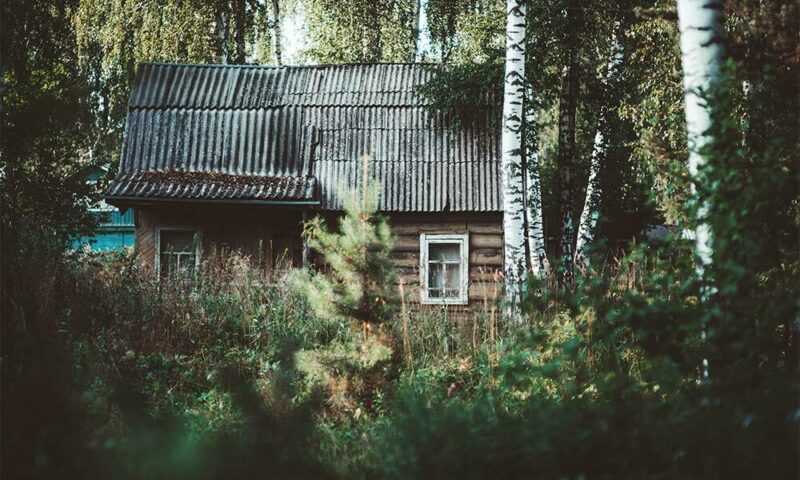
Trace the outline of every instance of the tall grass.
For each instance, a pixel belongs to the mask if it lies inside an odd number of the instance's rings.
[[[681,252],[637,249],[627,256],[610,260],[583,276],[573,292],[554,290],[549,280],[529,286],[528,328],[510,330],[497,315],[496,298],[490,294],[467,315],[403,304],[388,328],[399,355],[390,370],[371,370],[360,395],[341,403],[331,402],[331,393],[305,387],[304,373],[296,368],[297,353],[353,344],[350,325],[313,316],[304,299],[290,288],[288,270],[266,271],[257,260],[228,252],[207,252],[199,272],[157,280],[141,268],[135,255],[97,255],[78,252],[68,255],[37,256],[35,250],[25,250],[27,269],[16,270],[16,284],[12,331],[4,324],[4,388],[18,393],[13,405],[18,411],[30,395],[47,395],[53,402],[32,402],[27,417],[41,419],[37,432],[60,422],[61,442],[31,440],[32,450],[61,469],[37,466],[33,458],[19,457],[7,467],[23,476],[63,478],[100,476],[120,478],[252,478],[268,470],[275,478],[451,478],[600,476],[707,477],[740,469],[752,475],[785,473],[791,461],[797,420],[779,420],[793,405],[786,389],[773,388],[762,402],[745,389],[731,393],[730,400],[716,396],[696,381],[703,345],[697,332],[692,291],[684,281],[691,257]],[[66,456],[57,454],[73,438],[84,438]],[[726,437],[704,455],[716,429]],[[769,451],[772,459],[759,465],[754,459]],[[15,364],[5,361],[9,345],[13,345]],[[30,423],[10,424],[15,431]],[[779,443],[767,450],[767,438]]]

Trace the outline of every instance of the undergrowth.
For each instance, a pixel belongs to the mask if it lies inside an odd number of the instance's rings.
[[[573,292],[555,292],[546,285],[531,285],[527,328],[502,329],[490,308],[462,318],[440,310],[418,311],[406,305],[386,330],[398,347],[397,371],[380,382],[381,371],[359,367],[344,375],[313,382],[313,369],[299,368],[305,352],[324,351],[334,369],[371,359],[349,346],[360,333],[345,322],[316,317],[287,281],[287,272],[266,272],[243,256],[212,253],[196,275],[158,282],[139,269],[136,256],[77,253],[27,259],[39,281],[15,298],[28,300],[15,314],[39,320],[40,332],[4,325],[4,353],[14,350],[14,363],[4,361],[4,407],[21,408],[31,433],[47,426],[48,435],[25,439],[39,456],[33,472],[37,477],[192,478],[473,478],[631,478],[784,477],[795,473],[798,431],[795,337],[778,335],[749,374],[752,383],[700,382],[699,365],[707,351],[697,319],[696,285],[684,279],[691,266],[683,246],[665,249],[641,247],[583,278]],[[57,418],[43,414],[54,406],[42,401],[23,407],[17,402],[35,393],[59,405]],[[783,333],[777,306],[763,311],[762,322]],[[40,361],[63,366],[58,377],[36,377]],[[363,382],[358,395],[337,402],[351,388],[334,379]]]

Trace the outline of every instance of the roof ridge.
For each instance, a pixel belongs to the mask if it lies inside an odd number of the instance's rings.
[[[169,62],[148,61],[139,63],[139,67],[146,65],[186,67],[217,68],[246,69],[303,69],[326,68],[348,67],[357,66],[408,66],[431,67],[446,65],[442,63],[426,62],[353,62],[333,64],[291,65],[266,65],[244,64],[226,64],[204,63],[191,63]]]

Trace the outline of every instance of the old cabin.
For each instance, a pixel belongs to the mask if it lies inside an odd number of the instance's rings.
[[[315,214],[334,217],[341,208],[336,191],[341,183],[352,187],[358,184],[364,155],[369,157],[369,170],[380,186],[379,209],[388,216],[397,238],[394,256],[400,276],[421,304],[458,305],[468,309],[497,294],[496,272],[502,268],[502,214],[498,114],[487,98],[475,98],[476,105],[486,104],[482,126],[454,128],[448,116],[431,110],[416,90],[434,75],[427,66],[416,64],[372,64],[290,67],[272,67],[157,64],[141,65],[130,98],[119,170],[105,197],[109,203],[135,212],[135,246],[142,261],[156,273],[198,263],[204,250],[224,247],[267,260],[268,268],[284,257],[297,264],[302,262],[301,221]]]

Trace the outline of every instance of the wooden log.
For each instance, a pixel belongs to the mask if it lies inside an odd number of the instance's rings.
[[[420,258],[418,252],[404,252],[394,251],[392,254],[392,264],[397,268],[412,268],[414,267],[419,268],[420,264]]]
[[[394,283],[396,285],[400,285],[400,282],[403,282],[403,285],[408,285],[414,287],[419,287],[419,273],[399,273],[395,276]]]
[[[396,237],[393,252],[419,252],[420,247],[419,236],[411,235],[404,235]]]
[[[485,299],[491,302],[497,301],[501,298],[502,292],[502,283],[486,282],[476,282],[469,285],[469,296],[470,302],[477,300],[483,301]]]
[[[411,234],[418,235],[422,233],[428,233],[432,234],[443,233],[464,233],[468,232],[468,228],[466,222],[438,222],[434,223],[411,223],[392,225],[392,232],[396,235],[400,235]]]
[[[502,235],[502,224],[499,222],[468,222],[468,230],[472,233],[486,233]]]
[[[502,249],[503,245],[503,238],[501,235],[493,234],[480,234],[476,233],[470,235],[470,248],[489,248]]]
[[[503,257],[502,250],[497,248],[489,249],[484,248],[480,249],[474,249],[470,248],[470,258],[469,256],[470,267],[502,267],[503,263]]]
[[[484,282],[489,283],[498,282],[498,283],[502,282],[502,270],[498,268],[494,269],[484,268],[470,268],[470,282]]]

